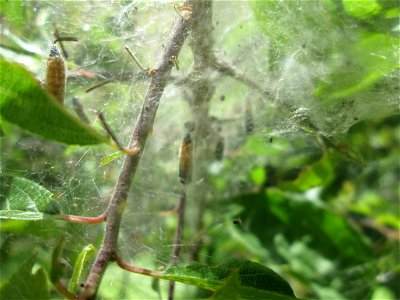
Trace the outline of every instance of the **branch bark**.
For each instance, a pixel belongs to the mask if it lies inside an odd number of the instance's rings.
[[[171,57],[177,57],[189,32],[193,22],[195,22],[201,9],[197,1],[192,0],[184,3],[192,8],[192,15],[188,18],[179,18],[176,22],[174,26],[158,62],[155,67],[155,73],[152,79],[149,87],[141,110],[132,134],[130,144],[131,149],[137,147],[142,150],[137,156],[125,156],[125,158],[122,169],[115,187],[112,199],[107,209],[107,222],[105,236],[102,247],[99,252],[86,282],[85,287],[79,298],[82,299],[95,299],[101,280],[113,254],[116,250],[120,226],[121,219],[127,199],[127,195],[148,137],[152,129],[158,106],[173,65],[171,61]]]

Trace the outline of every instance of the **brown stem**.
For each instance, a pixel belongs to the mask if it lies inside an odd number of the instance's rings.
[[[182,192],[181,191],[180,199],[178,207],[178,221],[177,228],[176,228],[174,240],[171,261],[171,265],[176,265],[179,257],[183,235],[184,223],[184,216],[186,197],[186,191],[185,186]],[[170,280],[168,294],[168,298],[169,300],[173,300],[175,282]]]
[[[156,278],[160,278],[161,277],[161,273],[156,271],[154,271],[139,267],[131,265],[130,265],[125,262],[115,253],[114,252],[111,258],[113,260],[123,269],[127,271],[139,274]]]
[[[138,147],[143,150],[147,139],[151,132],[161,96],[163,92],[173,65],[170,61],[170,57],[174,56],[178,57],[179,53],[188,34],[191,25],[194,19],[196,19],[197,9],[194,8],[193,17],[187,20],[179,18],[176,22],[165,46],[162,54],[155,68],[157,71],[153,76],[149,87],[141,110],[131,137],[130,148]],[[105,236],[102,247],[97,256],[86,282],[84,290],[80,296],[80,299],[95,299],[102,278],[112,255],[116,250],[122,214],[126,205],[127,195],[129,190],[141,156],[142,150],[137,156],[125,156],[125,158],[122,169],[115,187],[113,196],[107,210],[107,222]],[[198,8],[197,1],[193,0],[193,5]]]
[[[106,219],[106,213],[103,214],[96,217],[89,217],[73,215],[61,215],[59,219],[67,222],[76,223],[95,224],[97,224],[105,221]]]
[[[102,112],[96,111],[99,119],[103,127],[111,138],[117,147],[117,148],[123,152],[128,155],[135,155],[139,153],[140,150],[141,149],[136,146],[134,148],[130,149],[128,149],[122,146],[122,145],[119,141],[114,133],[108,124]]]
[[[85,112],[81,103],[80,102],[78,97],[73,97],[72,101],[73,105],[73,108],[76,114],[81,120],[87,124],[89,124],[89,120]]]
[[[78,299],[75,295],[68,291],[68,289],[60,282],[58,281],[54,283],[54,286],[58,292],[67,298],[67,299],[78,300]]]
[[[211,61],[211,66],[221,73],[229,76],[259,91],[266,96],[270,96],[270,91],[269,91],[265,89],[260,85],[258,83],[247,77],[243,74],[237,71],[227,63],[225,62],[219,61],[214,57]]]
[[[213,136],[211,127],[212,121],[209,114],[210,101],[215,91],[215,86],[209,75],[208,71],[213,58],[213,45],[214,41],[212,37],[212,1],[202,1],[203,8],[201,17],[194,27],[191,33],[190,46],[194,60],[193,72],[187,77],[188,81],[187,85],[191,88],[193,96],[191,102],[191,107],[195,129],[193,138],[194,142],[193,157],[193,183],[191,190],[190,198],[196,213],[193,219],[196,233],[203,231],[203,217],[206,205],[207,194],[203,191],[209,191],[207,180],[202,180],[207,177],[207,170],[210,156],[212,157],[210,144],[212,144],[211,137]],[[192,259],[198,261],[198,254],[202,244],[201,239],[193,246]]]
[[[87,93],[102,86],[112,82],[113,82],[117,81],[113,78],[111,79],[104,80],[85,90],[85,93]]]

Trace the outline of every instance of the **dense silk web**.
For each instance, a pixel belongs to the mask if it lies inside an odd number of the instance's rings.
[[[255,165],[264,165],[269,157],[252,157],[242,162],[234,160],[252,140],[261,140],[271,147],[270,157],[279,153],[285,144],[298,143],[299,137],[307,141],[299,146],[316,153],[323,152],[318,140],[321,136],[336,144],[353,125],[365,120],[384,117],[398,113],[398,95],[392,89],[392,82],[398,79],[397,74],[388,76],[381,84],[387,85],[389,89],[376,88],[347,100],[323,103],[313,95],[318,80],[328,80],[328,62],[313,58],[319,42],[324,48],[344,37],[327,23],[318,31],[296,31],[297,36],[291,33],[295,25],[288,23],[288,36],[295,42],[281,57],[279,64],[271,66],[271,49],[278,41],[265,36],[255,22],[250,22],[254,15],[248,3],[240,1],[216,1],[214,7],[214,48],[217,59],[232,65],[237,72],[257,83],[258,89],[210,69],[209,76],[218,83],[210,104],[209,113],[212,117],[210,145],[214,147],[221,136],[225,141],[224,158],[236,162],[229,166],[222,160],[212,159],[209,166],[210,177],[223,173],[229,180],[230,187],[223,190],[214,187],[207,192],[210,200],[236,194],[248,187],[239,185],[247,179],[242,177]],[[139,68],[123,48],[128,45],[145,68],[154,66],[175,19],[180,17],[173,8],[181,2],[160,1],[77,1],[74,6],[66,1],[25,2],[36,31],[27,31],[26,37],[5,29],[8,35],[30,45],[34,55],[13,54],[1,48],[0,53],[26,65],[41,81],[44,77],[45,63],[53,38],[52,34],[56,27],[61,35],[76,37],[79,42],[63,42],[67,51],[68,78],[64,105],[73,111],[73,97],[77,97],[85,110],[91,126],[103,130],[94,110],[101,111],[122,144],[128,145],[130,135],[140,110],[150,80]],[[167,267],[169,260],[176,221],[168,212],[176,206],[182,186],[178,176],[178,152],[180,142],[185,132],[184,123],[192,120],[188,92],[182,83],[191,69],[192,55],[187,42],[178,59],[180,68],[172,70],[172,81],[163,94],[151,136],[146,144],[133,185],[128,195],[128,208],[123,217],[119,244],[120,254],[128,261],[153,269]],[[100,167],[101,159],[114,152],[105,146],[89,147],[68,147],[31,138],[26,138],[17,143],[20,150],[36,152],[26,164],[26,175],[11,167],[7,172],[30,178],[38,183],[46,182],[46,187],[56,195],[65,213],[93,216],[102,213],[107,207],[122,164],[122,157]],[[86,243],[100,244],[104,225],[89,226],[67,225],[66,236],[66,251],[79,252]],[[113,282],[112,276],[122,271],[111,267],[102,291],[107,298],[106,289],[113,284],[123,292],[122,282]],[[183,262],[199,237],[185,238],[183,244]],[[107,78],[115,80],[86,94],[86,89]],[[59,161],[46,162],[46,154],[55,150],[59,151]],[[206,231],[222,224],[225,220],[216,218],[207,224]],[[188,220],[195,212],[190,211],[190,199],[188,199]],[[79,241],[74,245],[77,229],[81,234]],[[124,283],[131,275],[119,275]],[[136,282],[150,280],[135,276]],[[288,20],[298,20],[298,17],[288,15]],[[50,241],[44,247],[51,247],[54,243]],[[142,291],[155,296],[156,292]],[[208,254],[202,253],[204,261]]]

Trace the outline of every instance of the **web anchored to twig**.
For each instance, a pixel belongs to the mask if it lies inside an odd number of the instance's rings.
[[[173,66],[170,59],[172,57],[178,57],[181,48],[195,20],[199,23],[198,16],[204,8],[203,2],[193,1],[187,1],[187,5],[192,6],[192,14],[189,19],[179,18],[175,24],[158,62],[154,69],[156,70],[149,87],[140,113],[132,133],[130,144],[130,148],[138,147],[142,150],[151,131],[161,96],[167,83],[167,79]],[[107,266],[111,259],[113,253],[115,252],[118,239],[120,224],[128,193],[141,156],[141,154],[134,156],[125,156],[125,160],[115,188],[113,196],[107,210],[107,223],[104,241],[101,249],[98,254],[87,280],[84,289],[79,298],[82,299],[94,299]]]

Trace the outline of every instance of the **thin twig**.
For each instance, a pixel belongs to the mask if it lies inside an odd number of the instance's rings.
[[[73,97],[72,100],[73,108],[78,117],[84,122],[88,124],[89,123],[89,119],[86,114],[81,103],[80,102],[78,97]]]
[[[175,265],[177,264],[180,252],[183,235],[184,225],[184,217],[186,198],[186,185],[181,193],[178,208],[178,222],[175,234],[173,245],[171,260],[171,265]],[[174,291],[175,283],[174,281],[170,281],[169,283],[168,298],[169,300],[173,300]]]
[[[149,276],[156,278],[160,278],[161,277],[161,273],[157,271],[154,271],[140,267],[130,265],[122,260],[116,253],[113,253],[110,259],[116,262],[117,262],[118,266],[127,271],[142,275]]]
[[[119,149],[128,155],[135,155],[139,153],[140,149],[140,148],[136,146],[129,149],[122,146],[122,145],[119,141],[116,136],[111,129],[105,119],[104,115],[99,111],[97,111],[97,113],[98,117],[101,122],[103,127]]]
[[[58,42],[61,44],[61,42],[69,41],[78,42],[78,38],[74,37],[58,37],[54,40],[53,44],[54,42],[54,44]]]
[[[95,299],[100,283],[111,257],[116,249],[122,215],[127,202],[127,196],[141,156],[142,150],[139,155],[133,156],[126,156],[110,203],[107,209],[107,222],[105,235],[102,247],[98,254],[85,284],[85,288],[80,296],[80,299]],[[193,20],[196,14],[196,9],[194,9],[193,17],[188,20],[181,19],[177,20],[168,39],[160,58],[156,66],[157,71],[153,76],[137,121],[131,137],[130,148],[140,147],[142,149],[144,148],[148,137],[153,127],[155,116],[157,112],[158,106],[172,68],[169,58],[172,56],[178,57],[179,53],[188,34]],[[197,7],[197,1],[191,0],[192,4]]]
[[[188,85],[191,89],[192,100],[190,101],[193,118],[196,130],[193,135],[193,142],[194,146],[193,153],[193,163],[195,168],[193,173],[194,191],[190,197],[195,214],[192,220],[196,232],[202,232],[204,227],[203,219],[207,200],[206,195],[203,191],[210,190],[207,181],[203,180],[207,175],[210,159],[213,155],[211,148],[209,146],[212,121],[210,115],[210,100],[213,96],[215,91],[214,81],[210,78],[208,70],[210,66],[210,61],[213,57],[213,49],[214,41],[212,33],[213,29],[212,13],[213,11],[212,1],[202,1],[202,13],[193,29],[191,33],[189,46],[192,52],[194,61],[193,70],[187,77],[189,81]],[[200,238],[194,246],[192,250],[192,259],[198,262],[199,255],[199,251],[202,246],[202,242]]]
[[[87,93],[97,88],[112,82],[117,81],[114,79],[109,79],[102,81],[91,87],[85,90],[85,93]]]
[[[129,54],[134,61],[142,71],[147,72],[148,69],[144,68],[140,63],[139,61],[134,54],[130,49],[128,46],[123,47],[125,48],[125,49]]]
[[[68,289],[59,281],[58,281],[54,283],[54,286],[59,293],[64,296],[68,299],[74,300],[78,300],[79,298],[75,296],[75,295],[68,291]]]
[[[216,69],[216,70],[237,80],[259,91],[266,96],[270,96],[270,91],[269,91],[265,89],[259,84],[251,79],[247,77],[243,74],[237,71],[227,63],[219,61],[215,58],[211,61],[211,66]]]
[[[54,35],[55,39],[53,43],[53,44],[57,44],[55,43],[59,42],[61,49],[65,59],[68,59],[68,54],[63,44],[64,41],[78,41],[78,39],[74,37],[60,37],[58,30],[55,24],[53,24],[54,28],[55,28]]]
[[[60,217],[59,219],[67,222],[76,223],[93,224],[97,224],[105,221],[106,219],[106,213],[103,214],[95,217],[89,217],[73,215],[60,215]]]

